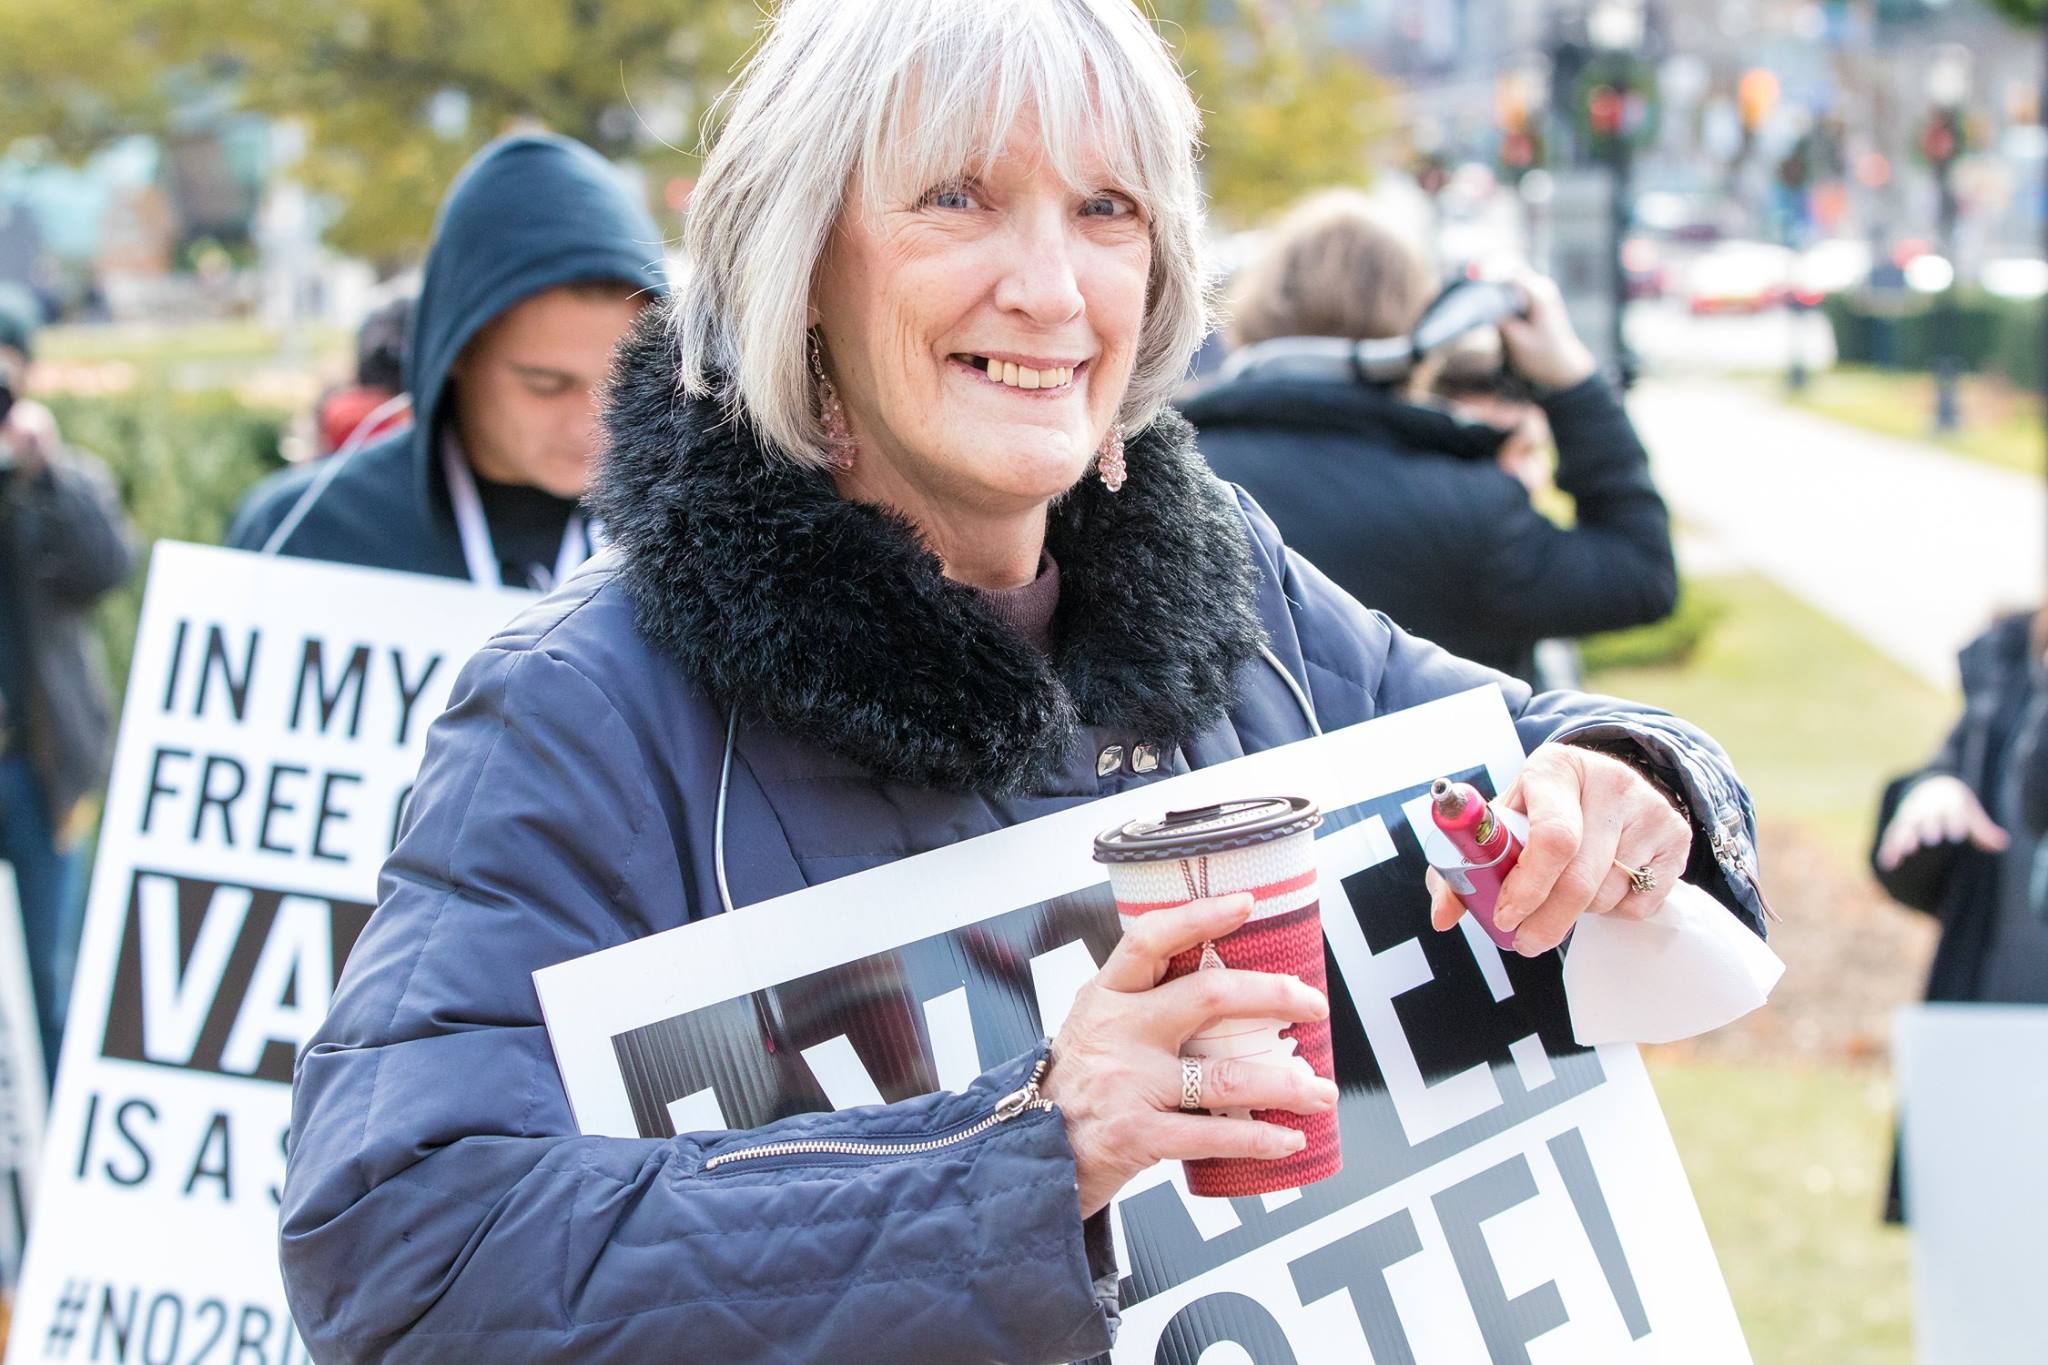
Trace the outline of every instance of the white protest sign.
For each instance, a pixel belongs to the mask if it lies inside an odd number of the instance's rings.
[[[756,1126],[786,1114],[955,1088],[1050,1033],[1119,932],[1092,836],[1122,821],[1244,796],[1305,795],[1321,805],[1322,914],[1330,961],[1345,1170],[1298,1192],[1224,1201],[1187,1196],[1177,1165],[1158,1167],[1122,1191],[1113,1213],[1125,1312],[1114,1361],[1190,1365],[1216,1361],[1535,1365],[1736,1365],[1750,1359],[1703,1226],[1639,1058],[1628,1046],[1585,1050],[1573,1042],[1556,959],[1504,958],[1469,920],[1448,935],[1429,930],[1420,843],[1428,782],[1446,772],[1500,791],[1524,758],[1497,691],[1487,688],[1145,787],[546,969],[534,978],[581,1130],[620,1137]]]
[[[293,1055],[324,1017],[337,972],[376,901],[376,880],[433,721],[465,660],[531,597],[462,583],[163,542],[154,552],[102,827],[23,1283],[15,1304],[7,1361],[287,1364],[307,1359],[286,1311],[276,1259],[276,1222]]]
[[[2039,1304],[2043,1228],[2048,1226],[2048,1165],[2042,1158],[2048,1138],[2048,1005],[1946,1003],[1902,1009],[1896,1023],[1896,1058],[1901,1085],[1905,1211],[1912,1235],[1915,1331],[1919,1360],[1928,1365],[2033,1365],[2043,1359]]]
[[[0,1285],[12,1285],[18,1279],[28,1224],[33,1212],[33,1195],[45,1116],[45,1078],[39,1026],[20,915],[16,880],[11,865],[0,861]]]

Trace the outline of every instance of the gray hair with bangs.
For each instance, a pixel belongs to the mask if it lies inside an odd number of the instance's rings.
[[[1131,196],[1150,223],[1151,255],[1147,304],[1131,380],[1117,417],[1130,431],[1146,425],[1168,401],[1208,327],[1208,281],[1201,255],[1201,194],[1194,164],[1200,116],[1176,64],[1135,0],[1037,0],[995,5],[947,0],[786,0],[745,69],[713,112],[722,123],[693,196],[684,241],[690,269],[673,312],[684,391],[718,399],[733,415],[743,415],[789,459],[823,468],[829,461],[807,355],[809,297],[816,268],[850,192],[873,204],[988,167],[1020,114],[1033,113],[1049,163],[1080,193],[1116,189]],[[1080,170],[1083,153],[1097,154],[1115,185],[1087,184]]]

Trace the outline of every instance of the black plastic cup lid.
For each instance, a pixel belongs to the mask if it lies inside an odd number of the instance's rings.
[[[1317,828],[1323,816],[1314,802],[1302,797],[1271,797],[1231,801],[1196,809],[1170,812],[1158,819],[1132,821],[1103,833],[1094,840],[1094,859],[1104,864],[1161,861],[1230,851],[1271,842]]]

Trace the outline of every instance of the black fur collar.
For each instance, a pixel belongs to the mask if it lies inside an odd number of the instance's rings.
[[[839,498],[826,477],[769,457],[748,425],[724,421],[714,403],[682,397],[662,309],[650,308],[616,360],[605,417],[610,443],[589,501],[618,548],[642,628],[722,703],[741,702],[779,730],[855,761],[881,777],[923,786],[998,794],[1041,786],[1072,755],[1081,723],[1111,725],[1168,745],[1192,740],[1234,703],[1236,673],[1263,645],[1244,521],[1232,498],[1195,453],[1190,427],[1170,412],[1128,443],[1129,481],[1113,496],[1091,475],[1053,507],[1047,546],[1060,567],[1061,591],[1050,661],[999,622],[971,589],[947,579],[908,523],[888,512]]]

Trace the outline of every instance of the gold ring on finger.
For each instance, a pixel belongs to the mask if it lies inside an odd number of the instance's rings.
[[[1202,1108],[1202,1063],[1199,1057],[1181,1056],[1182,1087],[1180,1107],[1183,1112],[1199,1112]]]
[[[1625,872],[1629,880],[1631,893],[1648,893],[1657,889],[1659,881],[1651,865],[1647,863],[1639,867],[1632,867],[1616,858],[1613,865]]]

